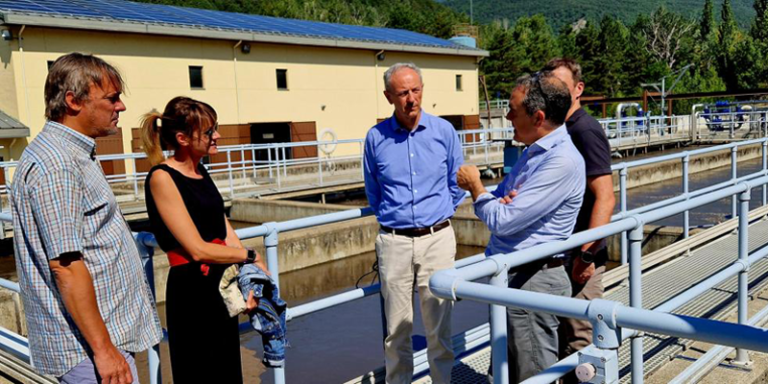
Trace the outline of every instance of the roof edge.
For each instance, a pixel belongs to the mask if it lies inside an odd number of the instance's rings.
[[[3,24],[14,25],[24,25],[59,28],[67,28],[114,32],[139,33],[157,35],[227,40],[243,40],[253,42],[285,44],[339,48],[379,50],[459,56],[480,57],[488,57],[490,52],[479,49],[446,48],[431,46],[425,46],[341,39],[307,37],[276,34],[256,33],[245,31],[231,31],[206,28],[181,27],[177,26],[131,22],[106,21],[93,18],[59,17],[55,18],[43,15],[22,14],[13,12],[0,12],[3,17]]]

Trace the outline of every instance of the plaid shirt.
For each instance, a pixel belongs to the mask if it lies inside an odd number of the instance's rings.
[[[24,151],[15,174],[11,192],[16,263],[28,327],[30,352],[33,365],[40,373],[61,376],[87,358],[87,342],[66,309],[48,262],[64,253],[80,252],[92,277],[98,306],[113,344],[119,349],[131,352],[143,351],[160,342],[162,334],[157,313],[134,239],[95,156],[95,140],[55,122],[47,122],[43,130]]]

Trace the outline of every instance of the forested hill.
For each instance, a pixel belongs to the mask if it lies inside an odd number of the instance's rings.
[[[362,25],[410,30],[442,38],[451,38],[454,24],[469,21],[469,17],[432,0],[399,0],[391,1],[369,0],[132,0],[140,2],[180,6],[287,18],[308,20],[355,25]]]
[[[570,24],[582,18],[598,22],[604,16],[609,15],[617,18],[630,25],[641,14],[648,15],[662,5],[671,11],[689,18],[698,18],[702,10],[704,0],[636,0],[632,1],[610,0],[549,0],[541,1],[519,0],[474,0],[473,5],[475,22],[486,23],[493,21],[507,19],[512,26],[518,18],[540,14],[544,15],[550,25],[557,31],[564,25]],[[741,28],[747,29],[755,15],[753,4],[754,0],[732,0],[731,2],[736,21]],[[437,0],[457,11],[470,15],[470,0]],[[724,0],[714,0],[715,9],[719,10]]]

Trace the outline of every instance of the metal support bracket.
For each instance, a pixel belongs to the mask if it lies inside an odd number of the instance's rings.
[[[741,265],[741,268],[743,272],[749,272],[750,268],[750,264],[748,260],[743,260],[739,259],[734,262],[734,264],[738,264]]]
[[[277,227],[277,222],[269,222],[263,224],[267,230],[267,234],[264,238],[264,244],[267,248],[271,246],[273,247],[278,245],[278,236],[279,231]]]
[[[597,348],[604,349],[618,349],[621,343],[621,327],[617,326],[615,316],[616,310],[620,304],[615,302],[601,299],[593,299],[590,304],[587,311],[588,317],[593,328],[593,343]]]

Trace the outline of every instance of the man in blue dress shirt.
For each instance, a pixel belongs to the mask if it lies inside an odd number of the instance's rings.
[[[413,326],[413,285],[418,287],[420,306],[428,344],[428,358],[432,380],[436,383],[449,383],[454,358],[451,340],[451,319],[452,301],[436,298],[428,288],[429,279],[435,271],[453,268],[456,250],[455,234],[449,220],[464,197],[464,191],[457,186],[456,174],[463,161],[461,145],[453,126],[445,120],[421,111],[421,101],[424,86],[419,68],[410,63],[398,63],[389,68],[384,75],[385,89],[384,94],[395,109],[393,116],[373,127],[368,133],[365,141],[364,170],[366,193],[370,204],[381,226],[375,245],[378,261],[388,334],[385,341],[386,383],[411,383],[413,374],[411,333]]]
[[[585,167],[583,159],[572,142],[564,124],[565,118],[571,104],[571,98],[567,85],[548,72],[520,78],[510,98],[508,118],[515,128],[515,140],[528,146],[511,171],[493,193],[488,193],[482,185],[477,167],[463,165],[458,174],[458,184],[472,194],[476,214],[488,227],[492,233],[485,255],[510,253],[544,243],[566,240],[572,233],[585,191]],[[559,322],[556,316],[517,308],[508,308],[508,335],[509,381],[517,383],[534,375],[558,361],[558,343],[557,330]],[[509,271],[509,287],[570,297],[571,285],[563,266],[563,253],[553,257],[523,265]]]

